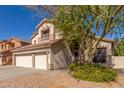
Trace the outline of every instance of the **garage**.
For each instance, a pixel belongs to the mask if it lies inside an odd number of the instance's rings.
[[[51,63],[51,54],[50,50],[51,51],[50,47],[52,47],[48,44],[43,45],[41,44],[42,45],[38,44],[40,45],[33,44],[35,45],[30,45],[17,48],[11,51],[13,54],[13,62],[12,64],[13,66],[26,67],[40,69],[46,70],[50,69]]]
[[[35,54],[35,68],[42,69],[47,69],[47,57],[46,53],[38,53],[40,54]]]
[[[36,60],[33,60],[33,56],[32,55],[33,53],[20,55],[16,55],[15,58],[16,62],[16,66],[24,67],[28,67],[32,68],[33,67],[39,69],[45,69],[46,71],[47,67],[47,56],[46,52],[41,52],[39,53],[34,53],[34,58]],[[34,67],[33,65],[34,63]]]
[[[18,55],[14,58],[16,58],[16,66],[27,67],[32,67],[32,55],[30,54],[26,54],[24,55]]]

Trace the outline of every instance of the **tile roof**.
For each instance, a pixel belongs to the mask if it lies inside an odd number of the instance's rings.
[[[29,41],[18,39],[20,38],[15,37],[11,37],[9,40],[9,42],[12,38],[13,39],[19,42],[26,43],[31,43]]]
[[[25,51],[28,50],[26,51],[30,50],[41,49],[46,48],[50,48],[51,46],[52,45],[58,42],[63,41],[59,39],[58,40],[54,40],[47,42],[39,44],[29,44],[31,45],[24,46],[17,48],[12,49],[11,52],[16,52]]]

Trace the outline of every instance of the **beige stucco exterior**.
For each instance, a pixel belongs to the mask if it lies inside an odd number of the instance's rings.
[[[105,47],[107,49],[107,53],[108,55],[112,55],[112,43],[110,42],[101,41],[99,47]]]
[[[124,56],[112,56],[112,59],[113,67],[117,69],[123,69],[124,67]]]
[[[70,51],[65,45],[63,42],[60,42],[55,44],[51,47],[51,65],[53,65],[53,68],[56,69],[64,68],[68,67],[69,63],[70,65],[72,61],[73,62],[72,56],[73,57]]]
[[[36,40],[36,44],[42,43],[50,41],[51,40],[60,39],[60,36],[58,32],[56,30],[55,32],[54,25],[51,23],[45,23],[40,27],[38,28],[36,33],[34,33],[34,37],[30,40],[32,40],[32,45],[33,43],[34,45]],[[48,41],[47,40],[45,41],[42,40],[42,36],[43,32],[42,34],[43,30],[47,29],[48,28],[49,28],[50,38]]]
[[[31,41],[33,45],[34,44],[36,43],[37,44],[40,42],[38,42],[40,37],[39,36],[37,33],[32,39]]]

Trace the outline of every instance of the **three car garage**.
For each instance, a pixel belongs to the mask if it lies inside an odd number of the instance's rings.
[[[42,44],[38,44],[30,45],[18,48],[11,51],[13,55],[13,59],[11,60],[13,60],[12,65],[15,66],[26,67],[40,69],[49,70],[58,69],[67,68],[71,61],[72,63],[71,58],[71,56],[69,52],[68,51],[68,50],[63,43],[64,42],[52,42],[54,43]]]

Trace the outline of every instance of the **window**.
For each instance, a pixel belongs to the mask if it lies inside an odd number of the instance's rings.
[[[50,37],[48,29],[47,31],[44,31],[42,36],[42,40],[49,40],[49,35]]]
[[[7,49],[7,45],[5,43],[5,49]]]
[[[36,40],[34,40],[34,44],[36,44]]]
[[[4,47],[3,43],[1,46],[1,49],[5,48]]]
[[[14,42],[12,45],[12,48],[16,47],[15,46]]]
[[[95,56],[94,55],[94,59],[93,62],[96,63],[106,63],[106,48],[98,48]]]

